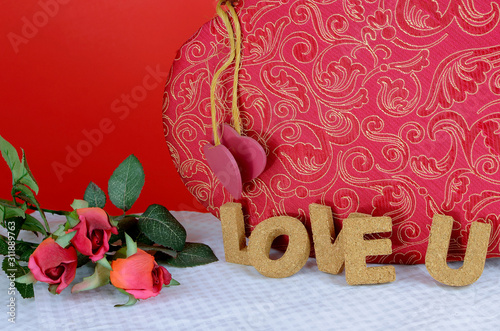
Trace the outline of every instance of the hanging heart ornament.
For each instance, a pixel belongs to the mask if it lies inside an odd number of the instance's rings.
[[[221,8],[222,0],[217,7],[217,12],[224,22],[228,32],[231,50],[228,60],[224,64],[214,75],[211,88],[211,107],[212,123],[214,138],[214,144],[209,143],[203,146],[203,151],[209,166],[219,181],[234,198],[240,199],[242,194],[243,183],[248,182],[256,178],[264,171],[266,164],[266,153],[260,144],[252,138],[241,135],[241,125],[239,111],[237,105],[237,100],[238,76],[241,58],[241,31],[237,15],[230,2],[226,2],[226,7],[230,13],[235,26],[236,41],[235,42],[233,28],[227,13]],[[216,109],[215,94],[219,76],[235,59],[235,69],[233,82],[232,107],[233,122],[237,130],[233,129],[230,125],[226,124],[218,125]]]

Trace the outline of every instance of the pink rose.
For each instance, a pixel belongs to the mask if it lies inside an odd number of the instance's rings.
[[[157,264],[153,256],[138,248],[137,253],[132,255],[125,259],[119,259],[112,261],[111,266],[113,270],[110,273],[110,281],[115,287],[120,288],[132,295],[137,299],[145,299],[158,295],[164,285],[168,285],[172,278],[169,272],[163,267]]]
[[[72,282],[75,276],[77,265],[77,254],[74,247],[63,248],[55,242],[55,240],[49,237],[42,242],[31,255],[29,261],[28,266],[35,279],[50,284],[58,284],[56,291],[57,295]]]
[[[95,262],[103,258],[105,254],[109,249],[109,243],[108,243],[111,233],[118,234],[117,228],[111,225],[108,214],[101,208],[81,208],[83,209],[76,209],[80,222],[68,232],[76,231],[77,232],[71,241],[74,247],[82,254],[90,257],[93,262]]]

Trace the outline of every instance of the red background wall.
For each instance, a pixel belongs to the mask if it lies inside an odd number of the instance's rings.
[[[163,90],[166,77],[177,50],[200,26],[215,15],[215,0],[89,0],[3,0],[0,20],[0,134],[15,146],[24,148],[32,171],[40,186],[39,199],[43,207],[51,209],[68,209],[74,198],[82,198],[86,187],[91,179],[107,192],[107,180],[117,165],[130,154],[135,154],[143,164],[146,176],[146,183],[133,211],[144,211],[150,203],[161,203],[171,210],[204,210],[185,188],[175,170],[164,139],[161,114]],[[0,198],[10,198],[11,178],[7,165],[0,160]],[[108,201],[107,210],[111,213],[117,213]]]

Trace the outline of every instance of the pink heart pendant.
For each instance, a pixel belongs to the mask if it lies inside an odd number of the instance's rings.
[[[239,135],[229,124],[222,124],[221,144],[226,146],[233,156],[241,172],[241,178],[243,183],[248,182],[258,177],[265,169],[267,157],[265,152],[261,145],[255,140],[249,137]]]
[[[241,198],[242,188],[242,181],[240,171],[237,162],[229,150],[222,144],[215,146],[209,143],[203,146],[203,150],[209,166],[221,183],[229,192],[234,198],[239,199]]]
[[[266,164],[266,155],[264,150],[260,144],[252,138],[239,135],[231,126],[225,124],[218,130],[221,137],[221,144],[216,146],[209,143],[202,147],[209,166],[222,184],[234,198],[240,199],[242,191],[242,183],[250,181],[258,177],[264,171]]]

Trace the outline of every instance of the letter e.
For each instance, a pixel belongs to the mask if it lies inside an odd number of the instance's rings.
[[[392,222],[390,217],[362,217],[357,215],[346,218],[343,223],[343,240],[345,255],[345,264],[346,280],[349,285],[376,284],[391,282],[395,280],[395,269],[393,266],[371,267],[366,267],[366,256],[385,255],[392,253],[392,244],[390,239],[386,239],[364,240],[364,235],[374,233],[391,232],[392,228]]]

